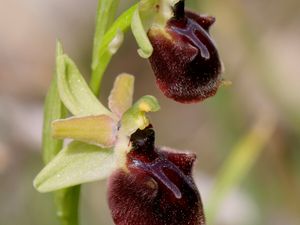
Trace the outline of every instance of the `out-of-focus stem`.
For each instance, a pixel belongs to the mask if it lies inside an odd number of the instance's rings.
[[[268,115],[264,115],[259,117],[253,127],[236,145],[231,152],[221,168],[220,167],[220,172],[217,178],[215,186],[212,191],[211,198],[207,207],[207,219],[209,224],[215,224],[216,214],[224,198],[234,187],[238,186],[249,170],[252,168],[258,157],[274,133],[276,122],[276,118],[273,118]]]

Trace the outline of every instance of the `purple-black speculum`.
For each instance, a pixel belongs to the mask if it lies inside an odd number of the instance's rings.
[[[109,181],[109,203],[114,221],[116,225],[205,225],[202,205],[199,193],[192,177],[192,166],[196,158],[195,154],[189,153],[180,153],[160,148],[154,147],[154,132],[151,125],[143,130],[136,131],[131,137],[131,143],[132,149],[127,156],[127,171],[120,169],[113,174]]]
[[[184,10],[184,1],[180,1],[173,7],[174,16],[169,19],[164,29],[155,27],[149,29],[148,35],[154,50],[149,60],[155,75],[157,84],[166,96],[183,103],[189,103],[201,101],[215,94],[221,82],[221,74],[222,68],[217,49],[209,33],[209,28],[215,21],[214,17],[198,15],[198,14]]]

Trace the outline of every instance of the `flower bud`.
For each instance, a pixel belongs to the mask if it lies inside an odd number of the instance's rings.
[[[203,16],[184,10],[184,1],[180,1],[173,7],[174,16],[167,21],[165,27],[153,26],[148,32],[148,36],[153,48],[153,52],[150,58],[150,62],[155,75],[157,84],[166,96],[182,103],[189,103],[201,101],[215,94],[221,82],[221,75],[222,68],[217,49],[213,41],[210,36],[209,31],[210,26],[214,23],[215,17]]]
[[[131,143],[132,149],[127,156],[127,170],[121,169],[114,172],[109,181],[109,204],[115,225],[198,225],[205,225],[202,205],[199,193],[191,175],[192,166],[196,158],[195,154],[187,153],[179,153],[172,151],[154,147],[154,133],[153,128],[149,127],[145,129],[136,131],[131,137]]]

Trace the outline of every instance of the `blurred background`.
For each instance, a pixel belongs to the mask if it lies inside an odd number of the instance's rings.
[[[216,96],[205,101],[201,104],[182,105],[165,98],[157,88],[149,63],[138,56],[136,52],[137,47],[130,32],[126,36],[125,41],[117,55],[113,59],[104,78],[101,93],[101,100],[105,104],[115,76],[123,71],[136,75],[135,100],[146,93],[158,97],[162,110],[150,116],[157,133],[157,144],[197,152],[198,158],[194,173],[206,209],[215,219],[212,225],[300,225],[300,219],[300,38],[300,0],[277,1],[265,0],[209,0],[187,0],[187,5],[195,11],[216,16],[217,20],[211,31],[225,66],[224,78],[232,81],[232,85],[221,87]],[[53,73],[55,44],[57,38],[61,40],[67,53],[73,58],[83,74],[88,78],[90,71],[91,52],[97,1],[69,0],[12,0],[8,1],[0,0],[0,225],[57,225],[52,194],[39,194],[32,186],[32,180],[43,166],[41,156],[41,136],[43,101]],[[82,225],[113,225],[106,202],[106,181],[83,185],[81,204],[81,217]],[[119,12],[131,5],[132,1],[122,0]],[[212,213],[207,207],[215,208]]]

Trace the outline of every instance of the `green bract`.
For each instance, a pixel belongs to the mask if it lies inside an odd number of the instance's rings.
[[[159,105],[156,99],[152,96],[145,96],[141,98],[132,106],[134,76],[127,74],[120,74],[116,79],[113,88],[109,97],[109,110],[101,104],[91,91],[74,63],[67,55],[63,54],[61,46],[59,44],[57,59],[57,85],[60,98],[64,104],[74,116],[66,119],[60,119],[52,121],[52,137],[61,139],[66,138],[77,140],[72,142],[60,151],[45,167],[37,176],[34,181],[34,185],[39,192],[48,192],[68,187],[87,182],[103,179],[107,177],[118,167],[124,166],[126,153],[130,150],[128,145],[130,135],[138,129],[142,129],[149,125],[149,121],[145,114],[147,112],[153,112],[159,110]]]
[[[180,0],[141,0],[138,4],[138,6],[134,12],[132,17],[131,26],[132,32],[134,36],[139,47],[138,54],[143,58],[149,58],[152,54],[153,48],[147,34],[148,30],[153,26],[158,27],[165,27],[167,20],[171,18],[173,14],[172,11],[172,7]]]
[[[153,51],[153,48],[149,40],[142,21],[139,8],[134,12],[134,13],[131,24],[131,27],[133,34],[134,35],[138,45],[139,45],[140,49],[138,49],[138,51],[139,55],[143,58],[149,58],[151,55]]]

